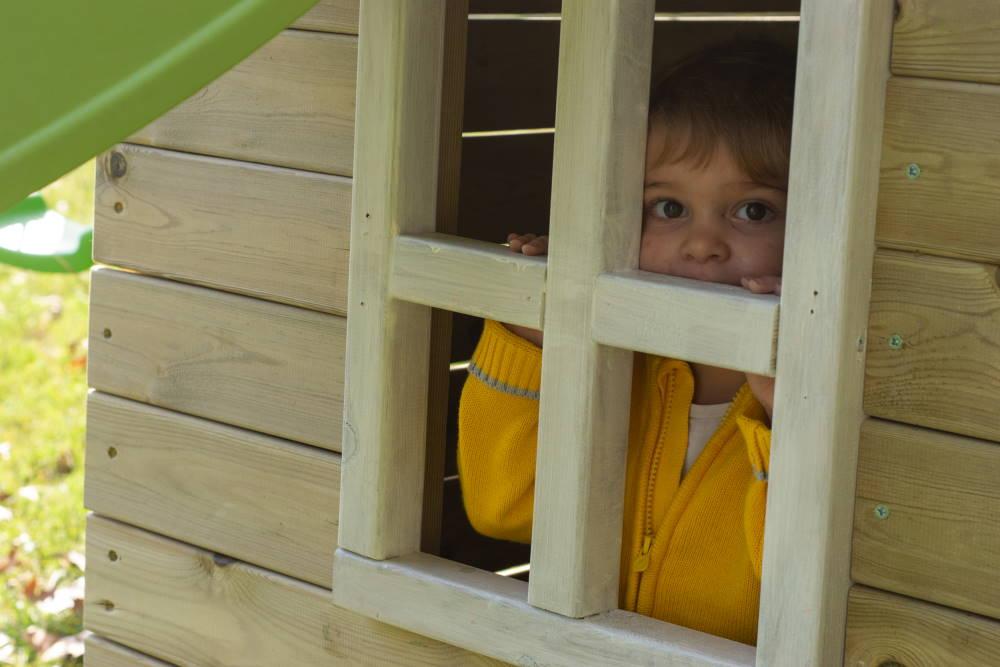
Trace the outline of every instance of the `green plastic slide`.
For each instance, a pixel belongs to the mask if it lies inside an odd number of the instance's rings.
[[[5,211],[31,194],[155,119],[246,57],[314,5],[314,0],[1,0],[0,5],[0,70],[3,95],[0,104],[0,211]]]
[[[56,211],[49,210],[43,198],[35,194],[0,215],[0,263],[35,271],[53,273],[73,273],[87,270],[92,264],[92,227],[69,220]]]

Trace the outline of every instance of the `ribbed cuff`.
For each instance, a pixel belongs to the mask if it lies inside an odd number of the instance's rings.
[[[496,321],[487,320],[482,335],[472,358],[469,370],[471,374],[495,389],[516,395],[531,398],[537,398],[540,387],[541,365],[542,356],[541,348],[515,334]]]

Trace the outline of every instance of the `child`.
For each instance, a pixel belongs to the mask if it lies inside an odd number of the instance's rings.
[[[749,644],[756,642],[773,386],[773,379],[715,367],[636,353],[633,373],[620,586],[620,608]],[[679,64],[653,91],[647,144],[644,210],[639,266],[642,270],[745,287],[754,293],[780,293],[780,285],[794,81],[795,55],[768,43],[743,41],[712,48]],[[530,542],[543,332],[488,321],[470,366],[460,406],[458,463],[465,505],[472,524],[479,532],[502,539]],[[511,251],[532,255],[546,254],[548,238],[514,234],[509,237]]]

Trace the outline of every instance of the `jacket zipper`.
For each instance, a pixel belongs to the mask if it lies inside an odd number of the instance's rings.
[[[646,494],[645,505],[645,514],[643,526],[643,541],[639,555],[633,561],[633,571],[639,574],[632,607],[638,613],[638,606],[639,594],[644,576],[650,565],[650,554],[656,537],[653,531],[652,520],[652,509],[655,480],[657,475],[667,422],[669,404],[664,410],[661,422]],[[706,444],[706,449],[722,431],[736,406],[739,391],[733,398],[727,410],[713,435]],[[673,397],[673,384],[676,370],[672,370],[668,380],[670,389],[669,396]],[[663,394],[661,393],[661,404],[663,401]],[[661,386],[661,392],[665,390]]]
[[[643,543],[639,554],[633,561],[633,571],[638,574],[636,589],[636,596],[632,606],[636,608],[644,572],[648,569],[650,562],[650,554],[655,537],[653,529],[653,504],[654,490],[669,416],[670,404],[663,406],[656,444],[654,450],[646,493],[643,527]],[[660,384],[661,406],[666,396],[674,397],[673,386],[675,379],[676,369],[670,371],[667,381],[669,391]]]

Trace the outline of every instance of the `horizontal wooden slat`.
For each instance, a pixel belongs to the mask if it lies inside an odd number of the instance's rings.
[[[341,438],[346,322],[344,318],[164,280],[104,269],[93,272],[91,292],[89,383],[98,390],[217,421],[339,451]]]
[[[367,616],[377,614],[381,620],[399,627],[520,665],[620,667],[639,665],[716,666],[754,666],[754,648],[722,638],[617,610],[580,619],[572,619],[535,608],[527,603],[527,583],[506,578],[426,554],[417,553],[386,561],[374,561],[338,548],[334,570],[334,601]],[[455,619],[474,619],[470,622],[455,622]]]
[[[1000,181],[996,178],[1000,168],[1000,87],[938,81],[892,78],[889,83],[883,145],[876,234],[879,245],[980,261],[1000,262]]]
[[[753,294],[743,288],[639,271],[602,275],[597,280],[594,293],[594,340],[607,345],[771,376],[775,374],[775,362],[779,304],[778,296]]]
[[[123,144],[97,160],[94,258],[100,262],[156,275],[337,314],[345,314],[350,222],[351,181],[346,178]]]
[[[1000,349],[1000,294],[996,284],[997,267],[890,251],[878,251],[875,256],[871,298],[865,388],[865,412],[870,415],[977,437],[1000,441]]]
[[[858,469],[851,576],[857,582],[1000,619],[1000,492],[1000,444],[870,419],[862,427]]]
[[[353,137],[357,51],[357,37],[302,31],[285,31],[221,77],[131,137],[131,141],[152,146],[343,175],[351,175],[353,157]]]
[[[995,667],[1000,653],[1000,624],[988,619],[856,585],[851,590],[849,597],[844,665],[854,667],[887,667],[894,665],[909,667],[938,667],[949,665],[968,667]]]
[[[180,665],[249,666],[304,665],[497,665],[495,661],[367,619],[331,604],[329,591],[242,563],[215,559],[211,553],[92,514],[88,521],[87,536],[88,563],[84,621],[90,630],[161,659]]]
[[[546,264],[544,258],[524,256],[500,245],[443,234],[429,234],[398,237],[395,243],[389,291],[394,297],[443,309],[536,328],[542,328]]]
[[[295,22],[291,27],[309,30],[354,34],[358,34],[359,0],[319,0],[315,6]]]
[[[85,641],[85,662],[87,667],[170,667],[170,664],[146,655],[96,635],[89,635]]]
[[[340,457],[336,454],[95,392],[88,399],[87,448],[85,506],[100,514],[329,588],[339,512]]]
[[[979,0],[897,0],[898,15],[893,33],[893,45],[891,63],[893,73],[912,76],[996,83],[1000,83],[1000,4]]]

